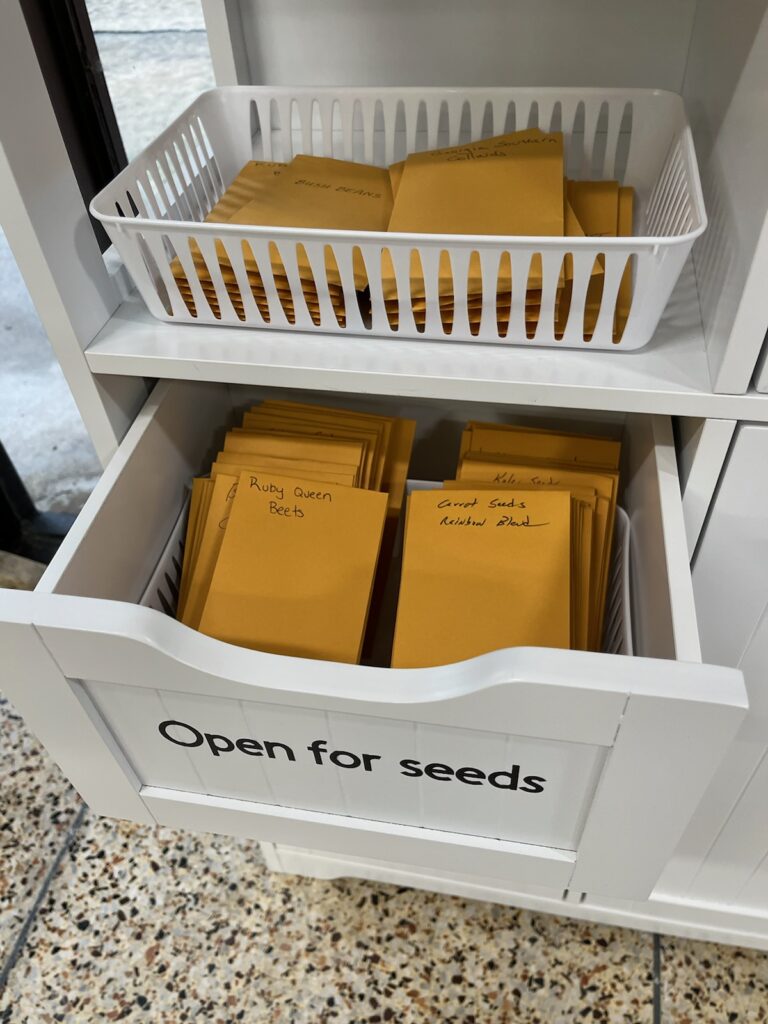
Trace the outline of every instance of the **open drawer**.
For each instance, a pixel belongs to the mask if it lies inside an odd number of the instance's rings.
[[[264,395],[257,388],[171,381],[157,385],[34,594],[0,593],[1,685],[89,804],[99,813],[186,828],[241,835],[313,849],[499,878],[525,887],[636,899],[648,897],[745,713],[746,697],[740,672],[701,664],[670,421],[660,417],[627,416],[606,426],[623,425],[625,464],[620,502],[630,517],[633,656],[527,648],[509,649],[438,669],[398,670],[295,659],[232,647],[186,628],[158,608],[138,606],[177,529],[190,477],[208,465],[222,430],[240,410]],[[461,425],[469,418],[558,420],[544,411],[337,394],[317,401],[409,415],[420,422],[411,476],[439,481],[454,471]]]

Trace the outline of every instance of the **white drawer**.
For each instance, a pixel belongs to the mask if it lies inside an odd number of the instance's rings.
[[[103,814],[268,840],[318,850],[506,879],[519,886],[585,892],[630,899],[648,896],[746,712],[746,696],[740,672],[701,664],[670,421],[660,417],[627,416],[624,425],[623,506],[630,515],[634,657],[518,647],[436,669],[398,670],[287,658],[234,647],[195,632],[140,601],[178,521],[189,479],[211,460],[216,432],[259,395],[258,388],[170,381],[157,386],[34,594],[0,593],[0,630],[4,651],[0,683],[92,808]],[[457,403],[452,409],[424,400],[332,395],[321,401],[411,415],[420,421],[411,475],[439,481],[454,470],[460,427],[468,418],[509,419],[527,411]]]

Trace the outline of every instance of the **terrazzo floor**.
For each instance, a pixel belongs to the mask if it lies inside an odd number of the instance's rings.
[[[7,703],[0,704],[4,817],[2,824],[3,885],[0,889],[0,1022],[85,1024],[126,1020],[170,1024],[189,1022],[275,1024],[431,1022],[454,1024],[561,1024],[584,1021],[608,1024],[743,1024],[768,1020],[768,968],[763,953],[650,935],[361,880],[323,881],[269,873],[253,841],[173,831],[95,817],[86,809]]]
[[[768,957],[759,952],[649,935],[369,882],[344,880],[330,882],[272,874],[264,867],[256,842],[178,832],[97,818],[89,812],[7,701],[0,702],[0,1024],[94,1024],[121,1021],[281,1024],[416,1022],[460,1024],[561,1024],[584,1021],[608,1024],[743,1024],[768,1020]],[[41,508],[77,510],[91,487],[99,467],[13,265],[0,241],[0,280],[4,306],[0,385],[0,433]],[[199,0],[88,0],[129,155],[135,152],[210,81]],[[33,586],[39,568],[0,556],[2,586]],[[173,89],[158,89],[152,82],[167,79],[171,66],[179,78]]]

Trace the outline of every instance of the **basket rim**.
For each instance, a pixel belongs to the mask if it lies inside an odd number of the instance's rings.
[[[291,227],[174,220],[163,220],[102,214],[94,207],[95,199],[88,209],[103,224],[124,229],[165,234],[183,233],[205,237],[248,241],[249,237],[301,242],[308,241],[349,243],[359,246],[373,244],[388,247],[455,248],[477,250],[488,248],[506,251],[518,249],[589,251],[621,250],[642,251],[688,244],[700,236],[707,227],[706,212],[697,227],[684,234],[671,236],[565,236],[482,235],[388,232]]]
[[[380,95],[463,95],[470,96],[511,95],[584,96],[628,98],[636,96],[666,98],[684,103],[682,95],[672,90],[652,87],[542,86],[531,85],[519,86],[496,85],[492,86],[452,86],[418,85],[399,86],[383,85],[336,86],[281,85],[216,85],[202,91],[186,109],[191,109],[202,97],[226,93],[256,93],[285,96],[318,95],[332,95],[337,96]]]
[[[105,227],[161,232],[182,230],[191,233],[201,232],[203,237],[245,235],[258,238],[267,235],[292,241],[292,235],[338,242],[371,242],[376,244],[384,239],[396,245],[413,244],[429,248],[441,244],[467,248],[469,238],[494,248],[530,248],[532,244],[544,249],[569,247],[575,251],[631,248],[640,251],[693,243],[707,228],[708,222],[692,135],[682,96],[670,90],[639,88],[504,86],[485,87],[435,86],[363,86],[357,87],[236,85],[213,87],[202,92],[158,135],[91,199],[88,211]],[[341,97],[351,93],[357,97],[454,96],[469,98],[475,96],[498,97],[520,95],[601,97],[605,100],[654,97],[677,103],[682,121],[681,132],[687,163],[692,202],[699,224],[685,234],[602,237],[596,243],[594,237],[554,236],[426,234],[410,232],[367,232],[320,228],[288,228],[265,225],[240,225],[228,223],[162,219],[146,217],[123,217],[101,209],[101,203],[112,202],[112,189],[147,159],[152,159],[153,151],[195,114],[197,106],[207,99],[226,94],[260,94],[273,97],[326,96]]]

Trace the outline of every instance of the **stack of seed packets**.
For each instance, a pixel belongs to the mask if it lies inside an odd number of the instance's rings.
[[[226,642],[273,653],[356,663],[360,658],[382,541],[393,534],[402,504],[415,427],[413,421],[284,401],[267,401],[245,413],[241,426],[229,431],[208,477],[193,480],[177,616],[183,623]]]
[[[380,232],[519,237],[603,237],[632,235],[634,190],[615,181],[575,181],[566,179],[563,134],[532,128],[449,148],[416,153],[387,169],[325,157],[298,155],[289,164],[250,161],[207,216],[205,221],[240,225]],[[269,298],[278,300],[290,324],[294,322],[299,295],[315,325],[320,325],[323,303],[328,302],[340,327],[346,325],[346,307],[339,268],[329,245],[309,252],[301,241],[269,241],[262,249],[224,234],[205,255],[193,239],[188,252],[172,259],[171,270],[187,309],[197,316],[197,302],[204,302],[220,318],[222,289],[217,290],[212,276],[220,276],[237,317],[246,319],[241,281],[233,266],[242,260],[249,289],[264,320],[270,321]],[[495,305],[497,328],[505,336],[510,327],[514,296],[524,296],[524,328],[532,338],[545,311],[559,337],[564,333],[570,312],[574,271],[573,255],[565,253],[551,297],[546,300],[542,256],[534,251],[522,280],[513,280],[510,254],[502,251],[492,285],[491,309]],[[416,249],[411,252],[407,280],[397,279],[389,248],[382,249],[380,267],[366,267],[359,249],[352,251],[352,276],[363,318],[370,313],[369,275],[381,273],[382,294],[390,326],[398,328],[403,307],[410,307],[417,331],[424,331],[427,318],[427,271]],[[487,310],[488,271],[484,283],[479,253],[472,251],[465,266],[453,265],[446,249],[436,258],[437,303],[443,328],[450,333],[457,310],[465,311],[471,331],[478,334],[484,306]],[[600,254],[592,265],[583,316],[583,337],[591,339],[601,310],[606,259]],[[632,289],[631,269],[627,263],[619,288],[614,319],[614,338],[619,340],[630,311]]]
[[[367,231],[387,231],[392,204],[388,170],[329,158],[299,155],[287,165],[251,162],[241,173],[206,220],[251,225]],[[341,277],[332,253],[326,249],[322,259],[311,261],[304,245],[293,242],[269,243],[269,259],[257,260],[249,242],[241,243],[249,285],[259,309],[268,320],[267,293],[276,294],[290,322],[295,319],[294,294],[299,287],[313,322],[320,324],[320,292],[328,296],[338,323],[343,327],[346,315]],[[244,307],[227,246],[238,242],[216,241],[217,262],[237,315],[244,317]],[[195,271],[215,316],[220,312],[210,271],[196,244],[193,248]],[[193,302],[192,288],[179,260],[173,263],[173,273],[187,303]],[[358,251],[353,260],[354,287],[361,292],[368,286],[365,267]]]
[[[618,482],[620,441],[494,424],[470,423],[464,431],[456,480],[445,481],[442,489],[415,492],[408,498],[402,573],[392,660],[393,667],[420,667],[448,663],[509,646],[543,646],[600,651],[609,573]]]
[[[228,223],[235,219],[240,209],[249,202],[279,176],[285,165],[277,162],[249,161],[242,169],[222,197],[205,218],[206,223]],[[178,256],[171,262],[171,270],[180,293],[190,313],[195,316],[197,311],[191,278],[197,278],[205,300],[216,317],[222,314],[208,263],[195,240],[190,240],[190,257],[193,269],[188,274]],[[225,243],[217,239],[215,246],[217,262],[230,299],[238,315],[244,318],[243,301]],[[250,251],[243,246],[243,255],[246,262],[248,283],[261,314],[268,316],[264,283]],[[227,242],[227,245],[237,245],[237,242]]]
[[[533,128],[462,145],[414,154],[389,168],[394,200],[389,231],[448,234],[573,237],[631,235],[633,217],[633,188],[619,188],[618,182],[567,181],[564,174],[563,134]],[[469,327],[477,333],[484,303],[480,255],[472,252],[465,281],[445,250],[439,257],[438,296],[441,324],[450,332],[457,304],[466,305]],[[416,253],[412,254],[408,295],[400,294],[391,258],[385,253],[383,278],[385,303],[392,327],[398,326],[401,303],[410,304],[417,329],[425,327],[427,301],[423,268]],[[525,295],[525,326],[528,336],[534,335],[542,309],[542,263],[540,255],[533,254],[525,280],[514,282],[515,293]],[[513,285],[510,255],[502,254],[493,288],[498,328],[503,335],[509,329]],[[573,278],[573,258],[567,254],[560,269],[554,300],[554,323],[561,335],[567,322]],[[584,318],[584,337],[591,337],[600,311],[605,259],[598,257],[592,268]],[[628,267],[623,275],[613,333],[619,338],[631,303],[631,273]]]

